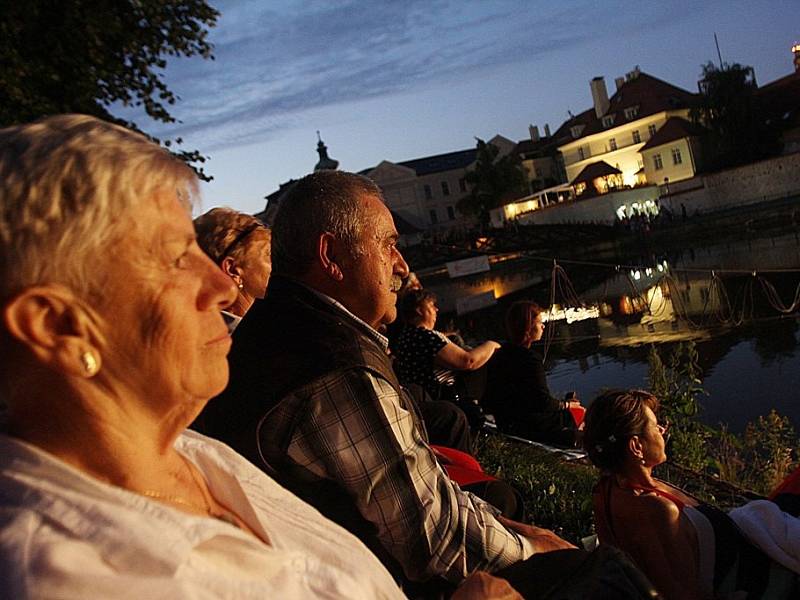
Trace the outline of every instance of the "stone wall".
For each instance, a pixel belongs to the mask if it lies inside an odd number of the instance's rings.
[[[689,214],[709,212],[799,195],[800,195],[800,153],[794,153],[723,171],[686,180],[666,186],[661,186],[662,192],[661,204],[680,214],[682,203]]]

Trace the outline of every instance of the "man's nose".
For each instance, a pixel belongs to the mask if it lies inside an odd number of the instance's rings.
[[[399,250],[395,246],[394,250],[395,254],[395,259],[393,267],[393,273],[397,274],[404,278],[408,277],[410,271],[409,267]]]

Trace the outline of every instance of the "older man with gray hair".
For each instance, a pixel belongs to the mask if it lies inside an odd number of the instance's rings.
[[[542,551],[572,547],[549,531],[503,519],[495,508],[453,484],[436,461],[413,403],[394,375],[385,339],[377,330],[396,318],[396,293],[409,269],[397,247],[398,233],[378,187],[367,179],[350,173],[322,171],[301,179],[284,199],[273,226],[273,274],[266,299],[256,304],[234,335],[230,386],[209,407],[208,421],[217,424],[211,434],[220,436],[325,514],[359,536],[399,578],[415,582],[437,581],[459,582],[476,570],[496,571]]]

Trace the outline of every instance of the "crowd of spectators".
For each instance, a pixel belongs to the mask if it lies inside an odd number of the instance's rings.
[[[550,531],[526,522],[514,488],[485,472],[470,453],[472,435],[436,433],[443,445],[430,444],[429,430],[465,427],[464,411],[441,392],[459,375],[494,365],[488,387],[498,390],[539,360],[529,352],[543,331],[538,307],[530,303],[509,312],[511,347],[488,341],[469,349],[436,331],[436,298],[425,289],[406,291],[401,301],[402,323],[383,335],[398,316],[398,298],[410,271],[397,246],[398,234],[378,187],[364,176],[324,170],[298,180],[285,199],[270,231],[254,218],[229,209],[215,209],[191,221],[198,190],[196,175],[182,161],[139,134],[85,115],[63,115],[0,130],[0,390],[8,412],[0,438],[0,595],[11,598],[389,598],[656,597],[641,567],[668,598],[707,597],[708,585],[682,597],[662,574],[684,577],[683,570],[659,570],[657,551],[639,555],[635,527],[617,515],[597,527],[601,537],[630,551],[639,569],[617,550],[583,551]],[[663,429],[656,420],[657,403],[646,399],[629,429],[601,428],[600,400],[589,410],[585,443],[593,460],[614,474],[613,506],[635,505],[626,495],[671,501],[673,522],[680,524],[693,500],[650,479],[650,469],[663,459]],[[492,401],[502,427],[516,420],[532,438],[552,429],[571,434],[550,441],[575,444],[577,399],[554,400],[539,370],[527,387],[512,387]],[[791,567],[787,573],[779,593],[796,593]],[[701,554],[693,551],[682,557],[687,566]],[[527,403],[534,392],[542,396],[541,405]]]

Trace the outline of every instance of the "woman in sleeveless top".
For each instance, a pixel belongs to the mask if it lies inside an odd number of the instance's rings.
[[[667,425],[658,422],[659,401],[651,393],[638,390],[612,390],[597,397],[587,411],[585,419],[584,446],[591,461],[604,472],[593,493],[593,500],[596,528],[601,542],[614,545],[627,552],[667,599],[724,598],[791,598],[797,591],[797,578],[789,571],[775,564],[743,536],[728,515],[668,483],[653,477],[652,468],[666,460],[665,441]]]

